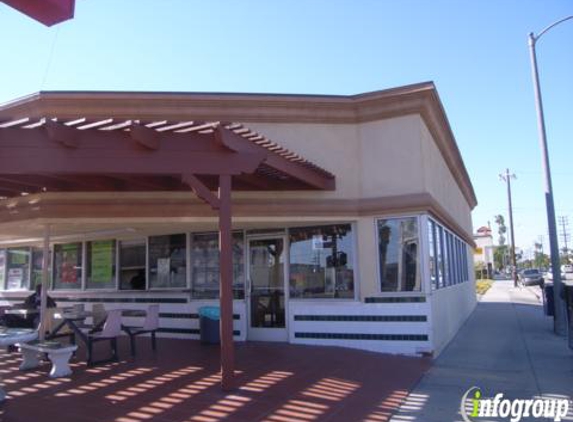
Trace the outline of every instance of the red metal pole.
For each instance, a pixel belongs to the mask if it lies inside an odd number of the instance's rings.
[[[219,240],[220,262],[220,300],[221,318],[220,323],[221,357],[222,388],[225,392],[233,389],[234,373],[233,317],[233,301],[232,280],[233,276],[232,263],[232,223],[231,200],[231,175],[219,175],[219,199],[220,203],[219,212]]]

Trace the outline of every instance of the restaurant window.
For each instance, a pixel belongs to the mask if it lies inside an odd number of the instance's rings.
[[[5,282],[6,262],[6,250],[2,249],[0,249],[0,288],[5,288]]]
[[[220,277],[219,266],[219,237],[218,233],[205,233],[203,234],[194,234],[192,238],[191,251],[191,293],[194,298],[214,299],[219,297],[219,281]],[[236,299],[243,299],[245,278],[244,269],[244,239],[243,232],[234,232],[232,238],[233,283],[233,297]]]
[[[464,282],[468,280],[467,273],[467,268],[465,256],[466,252],[465,246],[465,242],[461,241],[460,247],[460,251],[462,270],[462,281]]]
[[[432,289],[437,289],[439,280],[438,279],[438,266],[436,246],[436,225],[433,220],[428,220],[428,234],[429,256],[429,260],[430,280]]]
[[[421,278],[419,272],[418,264],[419,260],[418,255],[419,254],[418,225],[416,217],[409,217],[405,218],[391,218],[378,220],[378,245],[381,288],[382,292],[408,292],[421,290]]]
[[[30,284],[30,290],[34,290],[36,286],[42,283],[43,256],[43,248],[33,247],[32,250],[32,268]],[[50,281],[51,279],[51,261],[49,258],[48,265],[48,275]],[[51,251],[50,254],[51,257]]]
[[[455,270],[454,266],[455,262],[454,257],[452,251],[452,234],[446,231],[445,233],[446,245],[447,249],[448,275],[448,281],[447,286],[451,286],[451,285],[455,284]]]
[[[145,290],[146,286],[146,239],[121,241],[119,248],[119,269],[119,288],[122,290]]]
[[[295,228],[289,229],[290,243],[290,297],[295,298],[354,298],[354,236],[351,224],[339,224],[335,225]]]
[[[27,289],[29,284],[30,268],[30,248],[7,248],[6,263],[6,290],[18,290]]]
[[[437,265],[438,277],[437,284],[437,288],[441,288],[444,287],[444,267],[443,244],[443,229],[440,225],[436,224],[435,237],[436,241]]]
[[[87,269],[86,278],[86,287],[89,289],[111,289],[115,288],[115,280],[116,270],[115,257],[116,249],[115,240],[99,240],[95,241],[87,242],[86,249],[86,265]]]
[[[187,284],[186,281],[186,234],[157,236],[149,238],[149,282],[150,288],[185,288]]]
[[[458,271],[458,283],[460,283],[464,281],[463,267],[462,258],[462,242],[458,239],[456,237],[456,252]]]
[[[75,243],[54,245],[54,275],[53,279],[54,283],[54,289],[81,289],[82,271],[82,243],[79,242]]]

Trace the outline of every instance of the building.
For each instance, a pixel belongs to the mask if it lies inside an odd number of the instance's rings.
[[[495,247],[493,242],[493,238],[491,228],[483,226],[478,229],[474,235],[474,241],[476,245],[474,252],[474,263],[477,269],[478,269],[484,273],[484,277],[488,278],[492,278],[495,265],[494,262],[494,253]]]
[[[0,109],[0,259],[0,305],[19,302],[41,278],[44,237],[51,251],[51,296],[61,305],[104,303],[105,307],[144,308],[150,303],[161,304],[161,336],[199,338],[198,311],[202,306],[218,304],[220,266],[217,216],[232,215],[232,248],[220,247],[231,266],[220,271],[232,275],[232,331],[235,341],[258,340],[351,347],[381,352],[438,355],[475,307],[471,210],[477,205],[474,191],[433,83],[419,84],[352,96],[105,92],[42,92],[4,104]],[[232,207],[221,199],[232,187]]]

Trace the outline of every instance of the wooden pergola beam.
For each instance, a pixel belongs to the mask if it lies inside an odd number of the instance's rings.
[[[182,182],[188,185],[194,193],[194,194],[207,203],[214,209],[220,209],[220,199],[211,192],[197,177],[192,174],[184,174],[182,177]]]
[[[161,147],[156,150],[142,148],[134,142],[128,132],[118,131],[78,130],[74,141],[79,145],[77,148],[63,147],[53,141],[53,135],[49,135],[45,129],[7,129],[0,130],[0,174],[91,174],[106,175],[119,174],[142,175],[205,174],[218,175],[224,172],[231,175],[254,172],[266,155],[259,152],[236,152],[219,147],[212,140],[212,134],[191,134],[160,133]]]
[[[321,174],[298,162],[290,160],[283,156],[269,152],[266,148],[246,140],[241,136],[220,126],[214,130],[214,138],[217,143],[238,152],[264,153],[266,158],[263,163],[283,173],[288,176],[321,190],[335,190],[335,179]]]

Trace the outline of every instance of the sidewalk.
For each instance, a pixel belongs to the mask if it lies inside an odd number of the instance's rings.
[[[390,421],[395,422],[462,422],[459,411],[462,395],[473,386],[478,386],[486,394],[504,393],[504,398],[517,398],[526,399],[540,396],[571,399],[573,395],[573,352],[567,347],[565,338],[554,336],[552,319],[543,315],[542,305],[538,297],[540,291],[538,287],[514,288],[511,281],[496,281],[491,288],[483,297],[476,309],[454,339],[423,378]],[[568,421],[573,421],[573,410],[570,405]],[[482,417],[474,419],[481,422],[487,419]],[[521,421],[531,420],[540,421],[545,419],[526,419]]]

